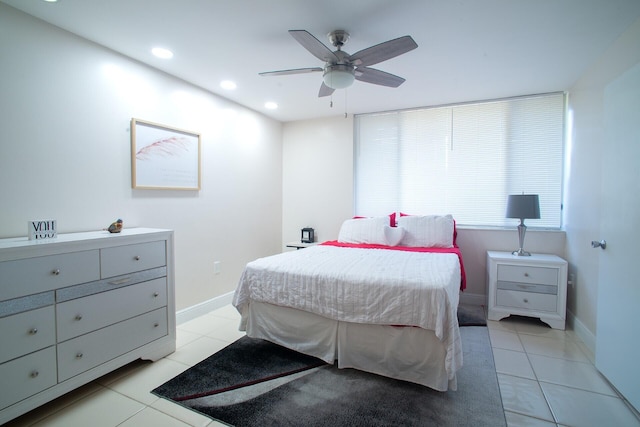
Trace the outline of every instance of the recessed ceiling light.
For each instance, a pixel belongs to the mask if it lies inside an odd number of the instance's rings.
[[[221,82],[220,85],[223,89],[232,90],[236,89],[237,86],[235,82],[229,80],[225,80]]]
[[[164,59],[169,59],[173,57],[173,53],[169,50],[164,48],[157,47],[152,49],[152,52],[156,57]]]
[[[272,110],[278,108],[278,104],[270,101],[265,103],[265,108]]]
[[[59,0],[43,0],[46,2],[54,3],[58,1]]]

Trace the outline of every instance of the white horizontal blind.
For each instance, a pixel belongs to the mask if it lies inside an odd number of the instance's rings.
[[[564,118],[564,95],[560,93],[487,102],[378,114],[355,116],[355,207],[357,215],[384,215],[397,211],[413,214],[453,214],[458,224],[492,226],[513,225],[517,220],[504,218],[508,194],[540,194],[541,220],[526,220],[528,226],[560,227]]]

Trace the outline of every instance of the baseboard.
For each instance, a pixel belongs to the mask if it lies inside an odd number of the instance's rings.
[[[178,325],[208,313],[212,311],[223,307],[232,303],[234,292],[230,292],[219,296],[176,312],[176,322]]]
[[[460,298],[459,302],[462,304],[485,306],[487,303],[487,299],[486,295],[482,294],[474,294],[466,292],[460,292]]]
[[[595,355],[596,345],[596,337],[571,311],[567,310],[567,318],[568,324],[574,331],[577,336],[582,342],[589,351],[591,351],[592,355]]]

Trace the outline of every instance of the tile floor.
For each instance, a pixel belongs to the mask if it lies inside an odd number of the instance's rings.
[[[488,323],[508,427],[521,426],[611,426],[640,427],[640,421],[617,395],[595,369],[592,362],[593,358],[572,331],[553,330],[533,320],[522,318],[510,319]],[[239,316],[233,307],[227,306],[178,326],[178,339],[176,352],[157,362],[135,362],[122,368],[8,423],[6,427],[80,426],[105,427],[174,427],[187,426],[210,427],[224,425],[152,395],[149,391],[242,336],[237,330]]]

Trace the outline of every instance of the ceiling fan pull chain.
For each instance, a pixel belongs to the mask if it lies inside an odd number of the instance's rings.
[[[344,90],[345,94],[345,107],[344,118],[346,119],[348,117],[347,110],[348,97],[347,94],[348,90],[346,89]]]

